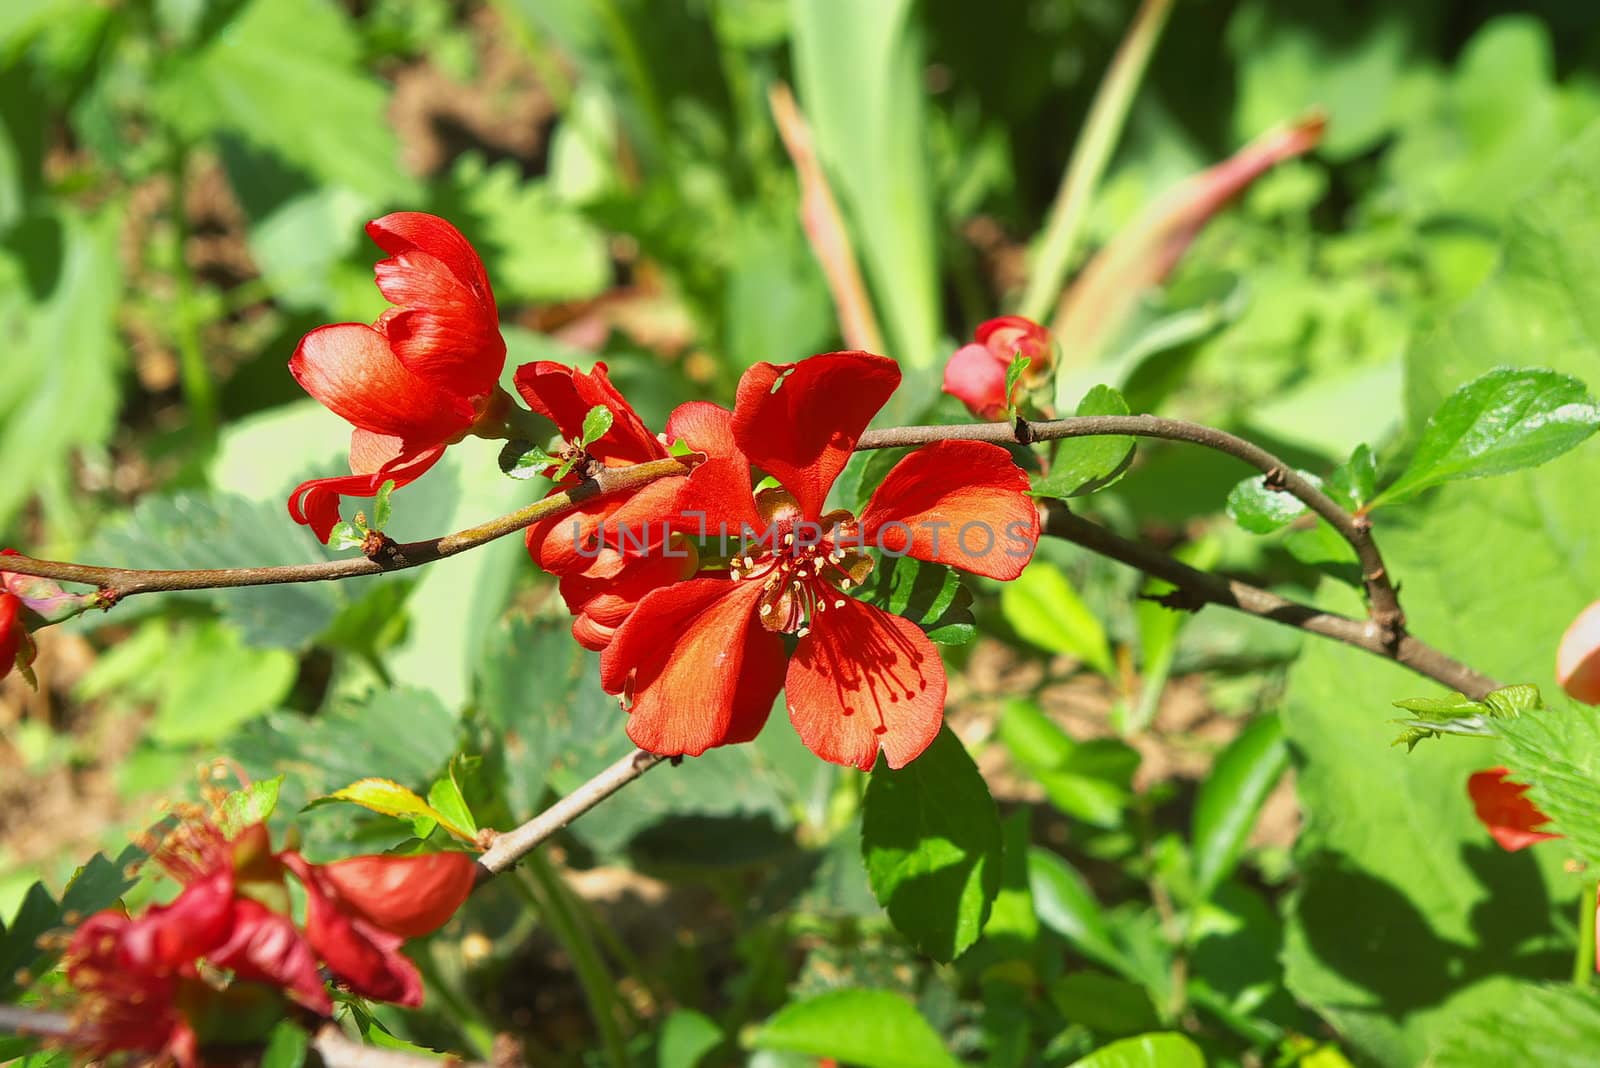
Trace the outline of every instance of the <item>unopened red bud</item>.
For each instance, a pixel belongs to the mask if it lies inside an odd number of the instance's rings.
[[[1559,682],[1568,695],[1577,700],[1591,705],[1600,704],[1600,601],[1596,601],[1582,611],[1565,632],[1558,648],[1556,673]]]
[[[471,891],[476,879],[477,864],[471,855],[451,852],[408,856],[373,855],[357,857],[317,867],[323,885],[336,894],[341,911],[354,914],[384,930],[406,938],[420,937],[439,928],[454,914]]]

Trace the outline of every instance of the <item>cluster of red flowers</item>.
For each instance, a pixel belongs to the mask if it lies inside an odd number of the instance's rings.
[[[412,1006],[420,1005],[423,988],[416,968],[399,952],[403,940],[432,932],[449,919],[473,887],[477,864],[465,853],[359,857],[315,866],[293,851],[273,852],[266,826],[253,824],[230,838],[207,818],[185,820],[154,852],[154,859],[184,887],[170,904],[151,907],[135,918],[113,908],[90,917],[75,931],[65,956],[66,975],[76,994],[74,1042],[94,1056],[133,1051],[187,1066],[199,1064],[201,1047],[251,1042],[282,1015],[285,998],[316,1015],[329,1016],[333,1007],[318,961],[355,995]],[[306,905],[303,925],[291,918],[287,877],[292,874],[304,890]]]
[[[628,733],[642,748],[661,754],[690,755],[756,736],[780,689],[788,689],[790,718],[807,746],[824,759],[869,770],[882,750],[892,767],[902,767],[930,744],[942,720],[946,681],[938,653],[919,627],[851,595],[874,566],[868,546],[1000,579],[1016,578],[1031,556],[1040,529],[1026,476],[1000,446],[949,441],[912,452],[888,473],[859,518],[824,504],[863,430],[900,383],[894,361],[862,352],[839,352],[784,365],[757,363],[743,375],[733,411],[699,401],[673,412],[662,435],[653,434],[611,382],[603,363],[587,374],[546,360],[517,368],[514,385],[530,409],[554,423],[563,441],[551,457],[561,465],[556,493],[606,468],[663,459],[676,442],[701,455],[691,475],[585,503],[576,513],[529,527],[526,544],[536,564],[559,578],[578,642],[602,653],[601,683],[630,710]],[[356,426],[351,455],[356,477],[308,481],[291,498],[290,512],[325,538],[338,518],[338,495],[372,495],[388,478],[400,485],[426,470],[449,442],[505,416],[495,384],[505,357],[482,264],[454,227],[430,216],[407,214],[378,219],[367,229],[394,258],[379,265],[379,287],[400,309],[370,327],[350,323],[316,330],[303,340],[290,366],[307,390]],[[999,367],[1000,393],[1012,355],[1021,351],[1043,369],[1050,346],[1043,329],[1010,317],[979,328],[980,347]],[[595,408],[609,412],[609,427],[596,439],[587,432]],[[754,469],[778,485],[756,484]]]

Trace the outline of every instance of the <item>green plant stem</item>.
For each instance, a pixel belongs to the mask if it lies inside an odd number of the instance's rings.
[[[1574,962],[1573,983],[1581,987],[1587,987],[1592,984],[1596,966],[1596,897],[1600,890],[1600,886],[1593,881],[1585,881],[1580,894],[1579,933]]]
[[[656,161],[670,171],[673,157],[673,144],[666,110],[639,42],[627,18],[614,0],[592,0],[593,9],[601,21],[616,61],[635,96],[643,107],[654,145]]]
[[[532,853],[511,881],[528,903],[538,910],[570,957],[611,1063],[617,1068],[627,1068],[629,1062],[624,1038],[616,1016],[616,1001],[613,980],[591,937],[565,898],[559,875],[543,855]]]
[[[1172,0],[1144,0],[1100,85],[1074,149],[1051,212],[1019,309],[1021,314],[1040,322],[1046,317],[1061,292],[1068,269],[1079,245],[1093,196],[1122,131],[1134,97],[1172,7]]]
[[[446,978],[433,955],[432,945],[423,948],[411,958],[417,966],[430,993],[443,1005],[449,1018],[476,1055],[486,1060],[493,1057],[495,1029],[481,1011],[457,989],[454,983]]]
[[[217,424],[216,389],[206,362],[195,314],[195,283],[186,258],[186,245],[189,237],[185,200],[188,154],[185,147],[180,146],[174,151],[169,168],[171,191],[170,212],[174,238],[173,275],[176,291],[173,319],[180,364],[180,378],[191,421],[196,432],[206,441],[214,437]]]

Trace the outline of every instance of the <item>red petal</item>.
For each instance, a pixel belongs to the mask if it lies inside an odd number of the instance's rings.
[[[601,683],[609,694],[633,693],[627,733],[643,749],[665,755],[700,755],[710,747],[751,739],[765,720],[780,686],[784,652],[781,637],[758,625],[754,608],[762,590],[759,583],[737,583],[725,578],[704,578],[676,584],[645,596],[601,657]]]
[[[504,365],[506,350],[492,301],[486,305],[448,271],[443,262],[423,252],[409,252],[377,264],[375,271],[380,292],[399,307],[383,315],[378,328],[387,336],[398,359],[411,371],[437,385],[441,390],[468,398],[486,395],[496,387]]]
[[[288,917],[274,911],[251,898],[239,897],[234,900],[234,920],[230,937],[224,945],[207,955],[211,963],[234,972],[238,980],[265,982],[282,988],[304,1006],[322,1015],[331,1014],[331,1002],[319,972],[312,949]]]
[[[574,617],[573,636],[587,648],[600,652],[608,645],[615,631],[627,618],[642,598],[657,589],[686,579],[693,574],[697,561],[692,549],[664,546],[643,556],[626,556],[610,548],[604,549],[588,568],[562,575],[559,590]]]
[[[945,672],[937,650],[920,629],[907,620],[846,596],[842,606],[830,606],[813,617],[810,633],[801,639],[787,671],[786,688],[790,719],[807,747],[827,761],[871,771],[881,747],[891,768],[903,767],[930,745],[940,728],[946,689]]]
[[[1007,403],[1005,387],[1008,366],[982,344],[969,344],[959,347],[946,365],[942,389],[962,402],[974,416],[987,420],[1005,419]]]
[[[493,307],[494,299],[482,261],[468,240],[452,224],[437,216],[419,212],[395,212],[367,223],[366,230],[371,239],[393,257],[414,250],[421,251],[441,261],[455,278],[470,288],[480,303]]]
[[[429,934],[449,920],[471,892],[478,869],[475,859],[464,853],[450,852],[408,856],[368,855],[317,866],[323,889],[335,895],[342,909],[383,930],[408,939]]]
[[[380,930],[340,911],[322,882],[318,872],[297,855],[284,855],[284,863],[296,872],[306,890],[307,908],[305,930],[307,939],[327,966],[359,995],[412,1007],[420,1005],[422,998],[422,983],[416,968],[398,951],[404,938]]]
[[[734,439],[733,428],[733,412],[711,402],[694,401],[678,406],[669,416],[666,427],[666,435],[669,441],[681,440],[691,448],[715,458],[744,460],[743,455]]]
[[[586,448],[591,456],[609,465],[633,464],[667,456],[667,450],[645,426],[633,408],[611,383],[605,363],[596,363],[592,372],[585,374],[553,361],[539,361],[518,367],[514,377],[515,386],[531,409],[555,422],[564,438],[574,442],[581,438],[584,419],[595,406],[604,406],[613,413],[613,424],[606,434]]]
[[[1016,579],[1031,558],[1040,533],[1037,505],[1028,493],[1029,480],[1003,447],[979,442],[947,441],[925,446],[907,455],[890,471],[871,498],[860,520],[864,541],[890,555],[907,555],[1002,580]]]
[[[1508,781],[1509,769],[1498,767],[1473,774],[1468,781],[1468,792],[1473,802],[1476,815],[1499,845],[1509,851],[1516,851],[1541,841],[1561,836],[1535,830],[1550,820],[1524,795],[1529,787]]]
[[[297,523],[310,526],[320,540],[326,543],[334,526],[340,521],[340,496],[374,497],[385,481],[393,480],[397,488],[407,485],[430,469],[443,455],[446,446],[438,445],[415,453],[396,456],[370,473],[310,480],[301,484],[291,493],[288,503],[289,514]],[[387,454],[388,444],[399,441],[358,430],[352,433],[351,467],[363,466]]]
[[[396,357],[384,335],[361,324],[338,324],[313,330],[303,338],[289,362],[289,370],[306,391],[340,417],[359,428],[402,439],[415,448],[444,443],[464,432],[476,420],[476,412],[465,398],[440,390],[439,386],[407,369]]]
[[[125,960],[132,968],[175,973],[191,965],[199,958],[208,957],[229,938],[234,920],[234,886],[231,871],[223,871],[187,886],[170,904],[150,907],[122,933],[122,950]]]
[[[589,569],[604,546],[639,555],[658,552],[668,533],[685,485],[682,478],[666,478],[645,485],[635,492],[587,501],[571,512],[530,525],[524,537],[532,559],[543,570],[558,575]]]
[[[20,618],[21,600],[9,592],[0,592],[0,678],[4,678],[14,668],[24,637],[24,629]]]
[[[975,332],[975,342],[984,346],[999,360],[1004,371],[1018,354],[1031,360],[1029,371],[1043,370],[1038,364],[1050,356],[1050,335],[1045,327],[1023,316],[1009,315],[989,320],[980,325]]]
[[[1596,601],[1582,611],[1564,633],[1559,645],[1557,656],[1557,678],[1566,693],[1574,699],[1591,705],[1600,704],[1600,601]]]
[[[894,360],[862,352],[840,352],[814,356],[790,365],[757,363],[741,377],[733,419],[736,443],[753,464],[776,479],[797,499],[807,520],[819,519],[829,489],[849,458],[858,437],[898,386],[901,376]]]

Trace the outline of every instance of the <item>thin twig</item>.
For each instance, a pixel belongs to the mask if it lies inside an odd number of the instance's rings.
[[[1243,582],[1195,569],[1160,551],[1122,537],[1069,511],[1064,505],[1051,502],[1042,507],[1044,533],[1062,538],[1176,585],[1186,608],[1215,604],[1327,637],[1394,661],[1423,676],[1478,700],[1501,684],[1408,634],[1391,644],[1377,639],[1368,622],[1324,611]]]
[[[479,857],[480,881],[511,868],[521,858],[622,787],[669,758],[637,749],[608,767],[529,821],[512,830],[499,834],[488,849]]]
[[[768,98],[773,117],[795,169],[801,192],[800,216],[804,229],[833,298],[843,337],[850,348],[877,353],[885,352],[883,337],[851,243],[849,232],[814,147],[809,126],[788,85],[778,81],[769,88]]]
[[[556,493],[497,519],[439,538],[409,543],[388,543],[374,558],[360,557],[281,566],[183,570],[151,570],[95,566],[37,559],[22,555],[5,555],[3,571],[99,586],[106,608],[127,596],[146,593],[242,587],[342,579],[398,571],[443,559],[528,527],[536,522],[563,515],[596,498],[637,489],[662,478],[685,474],[690,470],[689,458],[671,457],[626,467],[602,468],[594,477],[566,491]]]
[[[68,1014],[8,1005],[0,1005],[0,1032],[33,1037],[61,1039],[73,1035],[76,1029]]]
[[[1037,441],[1089,436],[1124,435],[1188,442],[1228,454],[1256,468],[1265,476],[1269,486],[1295,497],[1328,522],[1353,549],[1359,561],[1370,608],[1369,637],[1381,647],[1394,647],[1403,639],[1405,618],[1396,591],[1371,532],[1370,520],[1352,515],[1290,465],[1259,446],[1224,431],[1194,423],[1149,415],[1073,417],[1041,422],[980,423],[945,426],[911,426],[865,431],[856,445],[859,450],[927,444],[948,439],[1027,444]]]

